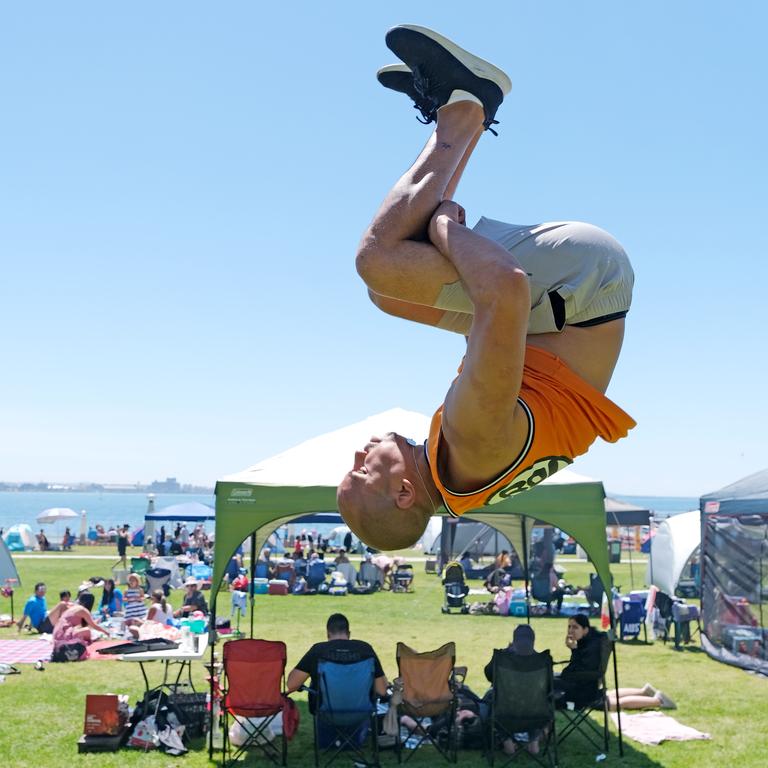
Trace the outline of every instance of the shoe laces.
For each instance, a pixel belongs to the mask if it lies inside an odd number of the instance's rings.
[[[433,78],[431,79],[416,68],[413,73],[413,79],[414,89],[418,98],[414,97],[414,108],[421,112],[421,118],[417,116],[417,120],[425,125],[436,121],[436,117],[438,108],[438,102],[431,94],[440,90],[441,83]],[[490,126],[497,125],[500,121],[493,119],[486,119],[483,123],[484,129],[490,131],[494,136],[498,136],[498,132]]]
[[[432,122],[436,122],[436,115],[438,106],[436,100],[429,94],[434,88],[436,84],[416,69],[413,78],[414,89],[416,93],[414,100],[414,108],[421,112],[421,119],[417,115],[417,120],[424,124],[428,124]]]

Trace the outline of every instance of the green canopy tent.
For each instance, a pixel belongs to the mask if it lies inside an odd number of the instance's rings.
[[[228,564],[238,547],[250,536],[252,556],[274,530],[301,515],[336,511],[336,486],[351,465],[354,452],[367,443],[370,436],[394,431],[418,440],[427,437],[430,419],[425,415],[395,408],[357,423],[312,439],[236,474],[222,478],[216,485],[215,559],[210,603],[215,613],[216,598]],[[512,544],[524,551],[522,543],[535,519],[556,526],[572,537],[581,545],[607,589],[612,584],[607,547],[605,524],[604,489],[601,482],[588,479],[571,483],[563,470],[530,490],[468,514],[466,518],[489,524],[505,534]],[[614,652],[614,673],[617,690],[618,680],[616,657]],[[622,734],[619,729],[619,750],[623,756]],[[212,741],[208,749],[212,755]]]
[[[419,439],[427,435],[429,419],[424,415],[399,409],[393,409],[352,425],[310,440],[241,472],[221,479],[216,486],[216,542],[212,594],[213,602],[230,559],[243,541],[255,532],[255,543],[259,548],[272,531],[299,515],[336,510],[336,485],[351,465],[353,452],[366,443],[371,435],[393,431]],[[537,520],[556,526],[578,541],[587,554],[605,585],[611,584],[605,529],[604,489],[602,483],[563,470],[531,490],[466,515],[470,519],[489,524],[504,534],[520,552],[525,531]]]

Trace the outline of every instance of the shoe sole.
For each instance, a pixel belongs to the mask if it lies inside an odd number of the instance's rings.
[[[406,94],[412,98],[418,97],[413,84],[413,73],[411,69],[403,64],[392,64],[381,68],[377,72],[377,78],[380,84],[389,89]]]
[[[489,81],[498,87],[504,96],[510,93],[512,86],[510,78],[499,68],[487,61],[463,49],[451,41],[433,30],[416,25],[400,25],[389,30],[386,35],[385,39],[387,46],[412,69],[411,62],[402,54],[409,55],[408,49],[419,37],[428,39],[442,48],[474,75],[479,78]]]

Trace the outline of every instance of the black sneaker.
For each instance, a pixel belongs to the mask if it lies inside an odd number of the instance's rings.
[[[377,79],[385,87],[398,92],[406,94],[414,103],[413,107],[421,112],[421,118],[417,117],[420,122],[427,124],[436,120],[436,113],[439,106],[434,99],[427,94],[420,93],[416,88],[413,72],[404,64],[393,64],[380,68],[377,73]]]
[[[463,90],[477,97],[483,105],[485,116],[484,124],[486,128],[497,122],[494,118],[498,108],[511,89],[511,82],[505,73],[493,65],[466,51],[434,31],[415,25],[400,25],[389,30],[385,36],[386,45],[412,70],[414,82],[413,88],[422,103],[417,102],[417,107],[424,113],[422,105],[429,107],[425,116],[428,122],[434,119],[437,109],[446,104],[454,90]]]

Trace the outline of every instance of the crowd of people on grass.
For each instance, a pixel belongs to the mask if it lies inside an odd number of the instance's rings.
[[[73,643],[79,643],[86,647],[101,635],[107,637],[114,636],[115,627],[120,627],[126,639],[152,636],[153,631],[162,636],[161,627],[180,627],[184,619],[200,618],[207,620],[209,608],[197,579],[190,577],[185,580],[181,605],[174,610],[163,588],[146,591],[138,574],[132,573],[127,576],[127,586],[122,591],[113,578],[102,579],[94,577],[78,586],[75,600],[70,590],[61,590],[57,604],[48,610],[47,589],[45,582],[35,583],[34,592],[25,602],[21,618],[17,622],[19,634],[24,629],[52,637],[54,658],[58,649]],[[100,598],[93,591],[100,588]]]
[[[344,546],[329,552],[328,548],[317,550],[312,546],[301,546],[302,540],[297,536],[296,541],[299,546],[286,550],[279,557],[274,557],[270,548],[264,546],[255,562],[253,572],[255,578],[268,581],[281,580],[285,582],[290,592],[294,594],[303,594],[314,591],[329,578],[326,586],[331,586],[335,583],[343,584],[350,590],[362,593],[391,588],[393,584],[393,574],[400,568],[407,567],[405,557],[391,556],[366,550],[359,563],[353,563],[349,556],[351,550]],[[247,591],[250,580],[249,571],[243,567],[242,547],[229,561],[223,577],[230,591],[242,593]],[[344,540],[345,544],[353,545],[351,541]]]
[[[318,664],[324,660],[343,665],[373,659],[374,681],[371,698],[387,702],[392,691],[375,650],[368,642],[351,638],[349,621],[342,613],[329,616],[326,627],[326,641],[312,645],[289,673],[287,680],[288,694],[302,689],[308,684],[310,712],[316,709],[316,693],[319,689]],[[587,616],[577,615],[569,619],[565,644],[571,656],[553,679],[553,695],[556,708],[581,707],[595,700],[600,693],[602,645],[606,634],[592,627]],[[639,688],[624,688],[606,692],[608,707],[614,710],[619,706],[623,709],[675,709],[674,701],[649,683]],[[492,687],[480,697],[462,684],[457,692],[458,704],[454,715],[456,724],[465,729],[477,727],[489,718]],[[514,629],[512,641],[502,652],[522,656],[536,655],[534,630],[529,624],[519,624]],[[540,741],[546,734],[546,728],[529,732],[525,741],[527,751],[538,754]],[[404,715],[399,722],[412,733],[418,732],[421,727],[414,719]],[[321,746],[333,737],[333,730],[318,723]],[[493,686],[494,661],[489,660],[484,669],[485,678]],[[516,740],[503,739],[502,748],[510,755],[517,749]],[[362,745],[367,735],[367,724],[363,724],[355,735],[358,745]],[[433,736],[445,725],[438,717],[428,726]]]

